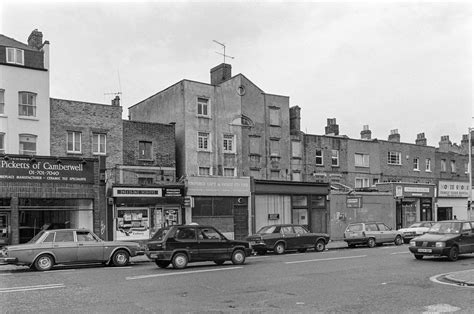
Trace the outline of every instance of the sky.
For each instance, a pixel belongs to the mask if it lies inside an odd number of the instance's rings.
[[[355,2],[351,1],[169,1],[116,2],[112,1],[43,1],[3,0],[0,5],[0,33],[25,43],[32,30],[38,29],[50,43],[50,97],[109,104],[115,93],[120,92],[124,120],[128,118],[128,107],[184,79],[210,83],[210,69],[223,62],[222,47],[213,40],[224,43],[233,75],[243,74],[266,93],[289,96],[291,105],[301,107],[301,131],[311,134],[323,134],[328,118],[335,118],[341,134],[358,139],[364,125],[368,125],[373,137],[386,141],[391,130],[397,129],[404,143],[415,143],[418,133],[425,133],[429,146],[438,146],[441,136],[448,135],[451,141],[458,144],[473,124],[472,77],[472,2],[382,1]]]

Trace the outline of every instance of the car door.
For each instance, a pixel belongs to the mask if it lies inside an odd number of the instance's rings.
[[[383,242],[382,241],[381,235],[380,233],[376,223],[368,223],[366,224],[365,225],[365,230],[366,238],[370,238],[371,237],[375,238],[377,243]]]
[[[56,263],[69,263],[77,261],[77,247],[78,249],[77,243],[74,238],[74,230],[59,230],[55,232],[55,236],[52,250],[55,255]]]
[[[473,227],[470,222],[464,222],[462,225],[460,240],[460,253],[470,253],[474,252],[474,238]]]
[[[293,226],[296,236],[296,242],[299,248],[304,248],[313,247],[316,242],[316,238],[314,234],[310,233],[305,229],[301,226]]]
[[[101,241],[90,232],[86,230],[76,230],[76,236],[78,248],[77,249],[77,258],[78,262],[83,262],[104,261],[104,246],[102,241]]]
[[[179,227],[176,231],[173,238],[167,240],[167,249],[170,248],[175,251],[178,250],[186,250],[189,254],[191,260],[200,260],[199,251],[199,247],[197,239],[196,228],[187,226],[185,227]]]
[[[293,228],[293,226],[282,226],[280,232],[282,237],[286,243],[286,248],[287,250],[294,249],[298,247],[299,239],[298,241],[297,236]]]
[[[199,227],[198,230],[199,254],[203,260],[219,260],[230,259],[231,249],[232,249],[226,238],[221,235],[215,228],[209,227]]]
[[[395,238],[395,232],[392,231],[389,227],[382,223],[377,223],[379,238],[378,242],[390,242],[394,240]]]

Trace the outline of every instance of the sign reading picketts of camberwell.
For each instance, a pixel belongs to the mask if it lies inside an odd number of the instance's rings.
[[[75,160],[63,159],[59,161],[55,158],[45,158],[35,157],[34,159],[25,157],[9,157],[7,161],[4,159],[0,160],[0,181],[5,182],[35,182],[87,184],[94,184],[94,167],[93,162],[85,162],[81,160]]]

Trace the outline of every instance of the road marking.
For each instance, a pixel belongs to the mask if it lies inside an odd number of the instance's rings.
[[[412,252],[393,252],[395,253],[391,253],[391,255],[402,254],[408,254]]]
[[[268,256],[250,256],[249,258],[253,259],[268,258],[272,256],[270,256],[266,255]]]
[[[123,267],[118,267],[106,268],[104,269],[110,270],[119,269],[123,269],[132,268],[132,266],[121,266]]]
[[[169,276],[176,275],[191,274],[198,273],[211,272],[220,271],[231,270],[240,269],[244,267],[225,267],[227,268],[211,269],[206,270],[186,271],[181,272],[163,273],[150,275],[146,275],[136,276],[126,277],[126,280],[132,280],[148,278],[159,277]]]
[[[303,263],[307,262],[311,262],[328,261],[334,260],[351,259],[358,258],[367,257],[367,255],[361,255],[357,256],[350,256],[346,257],[330,258],[321,259],[305,260],[299,261],[285,262],[285,264]]]
[[[0,288],[0,293],[19,292],[37,290],[53,289],[58,288],[63,288],[65,287],[64,284],[53,284],[49,285],[45,285],[31,286],[18,287],[4,288]]]

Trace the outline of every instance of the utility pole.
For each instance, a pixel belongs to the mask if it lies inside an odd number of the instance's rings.
[[[467,210],[467,214],[466,219],[469,220],[471,219],[471,215],[472,197],[472,138],[471,133],[473,129],[474,128],[469,127],[468,130],[468,141],[469,139],[468,146],[469,144],[468,151],[469,158],[468,163],[469,183],[469,196]]]

